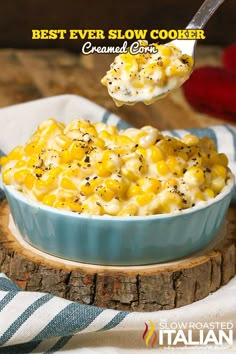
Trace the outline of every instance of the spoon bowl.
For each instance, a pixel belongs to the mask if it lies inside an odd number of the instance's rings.
[[[110,95],[118,107],[124,104],[133,105],[138,102],[143,102],[146,104],[150,104],[159,99],[164,97],[171,91],[181,86],[190,76],[193,70],[194,54],[197,40],[193,39],[181,40],[176,39],[158,47],[171,47],[173,51],[162,60],[161,54],[150,54],[148,58],[144,54],[141,60],[141,70],[140,67],[140,57],[135,63],[135,54],[132,59],[132,54],[120,55],[116,58],[110,69],[102,80],[102,84],[106,85]],[[185,30],[194,29],[202,29],[213,14],[225,0],[205,0]],[[163,61],[169,60],[170,63],[165,67]],[[153,72],[150,75],[150,66]],[[177,66],[180,70],[175,70]],[[163,71],[165,73],[163,80]],[[118,72],[120,75],[116,76]]]

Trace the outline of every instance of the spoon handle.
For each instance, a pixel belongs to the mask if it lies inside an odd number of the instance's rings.
[[[218,8],[224,1],[225,0],[205,0],[204,2],[194,16],[186,28],[189,29],[200,29],[204,27],[207,22],[214,13]]]

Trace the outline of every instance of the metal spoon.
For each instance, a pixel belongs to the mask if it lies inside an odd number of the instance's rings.
[[[175,84],[170,89],[167,85],[157,90],[153,89],[153,94],[149,93],[147,98],[141,95],[134,95],[126,96],[122,95],[122,100],[119,92],[114,92],[108,87],[109,93],[116,103],[117,106],[120,106],[124,104],[132,105],[138,102],[142,101],[147,104],[150,104],[156,100],[161,98],[167,95],[171,90],[175,89],[180,86],[188,79],[191,74],[192,70],[190,69],[188,74],[180,80],[177,80]],[[190,23],[187,25],[186,29],[202,29],[210,18],[218,8],[225,0],[205,0],[204,2],[192,19]],[[174,40],[165,44],[167,46],[174,46],[182,52],[182,54],[186,54],[194,58],[194,53],[197,40],[190,40]]]
[[[208,21],[218,8],[224,1],[225,0],[205,0],[190,22],[187,26],[186,29],[200,29],[204,28],[204,27]],[[197,41],[198,40],[175,40],[168,43],[175,46],[183,52],[181,53],[187,54],[191,56],[194,56],[194,52]]]

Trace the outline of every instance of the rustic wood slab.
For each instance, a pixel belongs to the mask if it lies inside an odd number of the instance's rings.
[[[0,206],[0,267],[2,271],[20,286],[24,290],[48,292],[65,298],[83,303],[114,309],[137,311],[152,311],[175,308],[192,303],[205,297],[227,283],[235,275],[236,265],[236,211],[232,209],[228,211],[226,222],[216,240],[204,250],[184,259],[178,261],[146,266],[118,267],[90,265],[69,261],[45,254],[29,245],[21,238],[10,231],[9,226],[9,209],[6,201],[3,201]]]

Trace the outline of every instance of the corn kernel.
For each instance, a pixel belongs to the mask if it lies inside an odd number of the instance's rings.
[[[150,203],[153,199],[154,198],[154,194],[152,193],[145,193],[143,194],[142,194],[138,196],[137,196],[136,200],[139,205],[142,206],[143,206]]]
[[[196,145],[199,143],[199,139],[198,137],[191,134],[188,134],[184,136],[183,139],[184,143],[189,146]]]
[[[57,200],[54,204],[53,206],[56,208],[61,209],[66,209],[67,206],[65,202],[63,201],[61,201]]]
[[[61,153],[61,155],[60,162],[65,164],[66,163],[72,162],[71,161],[71,152],[70,154],[69,150],[63,150]]]
[[[199,143],[199,145],[209,150],[216,150],[216,148],[215,144],[213,140],[207,137],[203,137]]]
[[[205,199],[203,193],[200,191],[199,191],[195,193],[195,200],[200,201],[204,201]]]
[[[76,212],[81,212],[82,208],[80,204],[77,203],[72,201],[68,201],[67,204],[68,207],[71,211]]]
[[[215,165],[213,165],[211,169],[212,176],[215,177],[220,176],[224,178],[225,179],[226,179],[227,171],[225,167],[221,165],[217,164]]]
[[[94,140],[94,146],[95,146],[102,149],[105,147],[105,141],[102,139],[98,137],[99,138],[96,138],[92,139]]]
[[[40,154],[42,150],[43,146],[42,144],[38,144],[35,140],[34,142],[32,142],[26,145],[25,149],[24,147],[24,151],[27,155],[31,156],[33,154]]]
[[[187,153],[184,151],[179,151],[177,154],[177,156],[185,161],[188,161],[188,157],[189,158]]]
[[[8,169],[4,169],[4,171],[2,173],[2,178],[3,182],[7,185],[12,183],[12,169],[10,168]]]
[[[65,135],[59,135],[55,137],[55,140],[58,146],[63,149],[68,149],[70,146],[72,142],[72,140],[68,137]]]
[[[170,139],[174,139],[168,137],[167,139],[165,138],[159,141],[156,145],[159,149],[160,148],[164,156],[170,156],[175,154],[175,149],[173,145],[172,140],[170,141],[167,140]]]
[[[48,174],[48,178],[53,178],[53,179],[59,176],[59,175],[63,170],[59,165],[58,167],[52,168],[52,169],[48,171],[47,176]]]
[[[41,194],[41,191],[47,191],[51,189],[52,187],[48,182],[48,181],[41,179],[36,179],[35,184],[36,189],[35,192],[37,195],[37,189],[40,194]]]
[[[170,171],[168,166],[166,162],[163,160],[161,160],[157,162],[156,167],[159,174],[159,175],[163,176],[167,175]]]
[[[144,64],[146,63],[146,59],[144,55],[142,54],[137,54],[136,57],[136,61],[139,65]]]
[[[170,156],[167,160],[166,162],[171,172],[177,174],[179,176],[181,176],[183,173],[183,167],[181,163],[179,162],[175,156]]]
[[[33,193],[37,200],[41,202],[43,199],[47,194],[47,193],[40,191],[33,190]]]
[[[139,144],[140,143],[140,139],[145,136],[147,136],[147,132],[143,131],[139,132],[136,136],[134,140],[136,144]]]
[[[124,146],[120,147],[116,147],[112,149],[114,153],[115,152],[117,154],[125,154],[130,152],[130,148],[127,146]]]
[[[40,155],[34,154],[33,153],[27,163],[27,167],[31,168],[40,167],[42,163],[42,161],[39,156]]]
[[[116,145],[121,146],[125,145],[130,146],[132,146],[134,144],[132,140],[128,137],[124,135],[119,135],[115,137],[114,141]]]
[[[46,195],[44,198],[43,196],[42,203],[48,206],[53,206],[56,200],[56,195],[52,194],[48,194],[50,195]]]
[[[220,164],[224,166],[225,167],[229,166],[228,165],[228,161],[229,163],[227,156],[223,153],[219,153],[218,155]]]
[[[184,70],[182,67],[175,65],[171,64],[173,65],[170,65],[169,70],[169,76],[177,76],[182,74]]]
[[[159,162],[157,161],[163,160],[164,157],[162,151],[158,147],[154,145],[154,146],[149,147],[148,151],[149,149],[151,153],[151,161],[154,163]]]
[[[4,165],[8,163],[9,159],[7,156],[2,156],[0,159],[0,165],[4,166]]]
[[[141,156],[145,158],[147,157],[147,150],[146,149],[142,147],[138,147],[136,150],[136,153]]]
[[[209,188],[206,188],[204,191],[205,195],[206,193],[207,198],[210,198],[211,199],[215,197],[215,194],[213,190]]]
[[[22,169],[17,171],[14,173],[14,178],[17,183],[22,184],[24,181],[26,175],[31,173],[30,172],[30,171],[26,169]]]
[[[174,188],[178,186],[178,184],[177,180],[173,178],[171,178],[167,179],[164,183],[164,187],[165,189],[170,188]]]
[[[108,188],[116,193],[120,194],[123,193],[123,192],[125,188],[124,183],[121,182],[117,180],[113,179],[107,179],[105,182],[105,183],[107,187]]]
[[[132,85],[136,88],[143,88],[144,87],[144,83],[137,80],[138,81],[133,81]]]
[[[109,177],[111,174],[111,172],[105,168],[102,162],[100,164],[99,161],[96,165],[96,174],[100,177]]]
[[[78,191],[66,189],[60,188],[57,191],[57,199],[61,201],[65,201],[64,202],[68,200],[78,199],[77,196]]]
[[[217,176],[219,177],[215,177],[212,181],[210,188],[217,194],[222,190],[225,185],[225,179],[221,176]]]
[[[104,186],[100,187],[102,188],[98,188],[96,193],[105,201],[108,202],[112,200],[115,196],[115,195],[114,191],[113,191],[109,189]]]
[[[130,204],[129,204],[118,213],[118,216],[133,216],[137,214],[138,208],[136,204],[132,203]]]
[[[94,192],[94,188],[95,190],[94,186],[92,186],[90,182],[86,182],[85,184],[81,185],[80,189],[82,193],[86,196],[89,196],[93,194]]]
[[[152,178],[148,178],[148,185],[146,189],[144,190],[147,192],[151,192],[155,194],[159,191],[161,187],[161,183],[160,181],[156,179],[151,177]]]
[[[127,192],[127,196],[129,199],[136,195],[140,194],[141,193],[141,189],[140,186],[136,185],[131,185],[133,186],[130,186]]]
[[[171,46],[159,45],[158,48],[159,51],[161,56],[164,56],[168,57],[172,55],[173,50]]]
[[[26,166],[26,162],[23,160],[21,160],[17,162],[15,166],[17,168],[27,167]]]
[[[57,123],[57,122],[52,120],[50,125],[46,128],[44,129],[43,134],[44,138],[49,139],[47,138],[56,137],[54,136],[58,135],[62,133],[62,127],[58,124]]]
[[[105,140],[103,139],[113,141],[114,137],[114,136],[107,131],[105,130],[104,130],[100,132],[99,137],[101,140]]]
[[[117,154],[112,151],[108,150],[110,151],[105,151],[102,158],[102,164],[105,169],[112,173],[116,172],[116,170],[120,168],[120,159]]]
[[[63,188],[71,190],[77,190],[77,188],[75,184],[67,177],[64,177],[61,179],[60,186]]]
[[[33,170],[35,176],[39,177],[40,176],[41,177],[43,175],[44,171],[40,168],[35,168],[34,171]]]
[[[178,209],[184,207],[184,205],[181,198],[179,194],[167,191],[164,196],[161,200],[160,202],[160,206],[159,206],[162,213],[168,213],[172,211],[173,210]]]
[[[205,178],[203,170],[199,167],[195,166],[192,166],[188,168],[184,175],[184,181],[190,185],[202,185],[204,182]]]
[[[24,181],[25,182],[23,182],[27,189],[31,190],[33,188],[35,181],[35,177],[33,175],[29,174],[25,176]]]
[[[84,144],[80,144],[76,141],[72,143],[70,149],[69,149],[71,156],[71,160],[79,160],[83,159],[87,150],[84,146]]]

